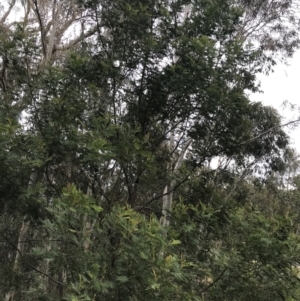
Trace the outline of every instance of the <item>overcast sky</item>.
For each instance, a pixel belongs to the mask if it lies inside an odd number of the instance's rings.
[[[250,96],[250,100],[261,101],[266,105],[274,106],[284,118],[283,122],[285,123],[291,120],[299,119],[300,115],[298,107],[300,107],[300,50],[289,60],[288,65],[283,64],[279,64],[274,68],[274,72],[268,76],[262,75],[258,75],[258,79],[261,83],[261,90],[265,92],[262,94],[257,93]],[[292,139],[291,142],[300,154],[300,123],[296,129],[286,128]],[[282,106],[284,101],[287,101],[295,106],[295,110],[292,112],[290,108]]]

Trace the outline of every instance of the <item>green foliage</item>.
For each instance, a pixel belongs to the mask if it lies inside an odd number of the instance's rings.
[[[47,33],[56,24],[50,23],[39,34],[24,21],[6,33],[0,28],[0,89],[0,299],[5,301],[104,300],[185,300],[189,301],[212,300],[299,300],[299,180],[297,176],[298,158],[289,147],[289,139],[281,125],[281,118],[274,109],[249,101],[247,92],[257,92],[256,73],[274,62],[266,48],[253,49],[245,21],[249,15],[264,17],[261,2],[215,0],[183,1],[129,0],[105,1],[80,1],[82,27],[91,22],[92,35],[84,39],[90,28],[83,28],[81,43],[69,45],[66,51],[59,45],[54,46],[50,60],[45,56]],[[297,42],[294,36],[282,36],[284,30],[280,27],[278,41],[285,39],[286,43],[277,48],[291,51]],[[161,218],[167,196],[173,203],[168,216],[170,223],[166,228],[162,226]],[[212,169],[209,162],[218,160],[220,164],[216,170]],[[279,15],[265,24],[281,23]],[[63,39],[60,32],[55,32],[55,42]]]
[[[217,300],[221,298],[225,300],[297,300],[298,274],[298,266],[299,258],[297,250],[299,246],[299,236],[294,234],[298,227],[294,216],[289,215],[283,216],[281,211],[275,214],[270,218],[265,210],[266,203],[265,199],[254,205],[259,193],[252,194],[253,186],[248,184],[249,188],[248,194],[244,189],[244,198],[252,198],[245,204],[239,204],[234,197],[227,201],[223,199],[227,191],[214,187],[222,193],[208,194],[212,197],[210,203],[205,203],[198,201],[196,206],[181,200],[175,205],[172,218],[171,235],[176,235],[181,242],[179,246],[180,252],[186,260],[193,263],[192,268],[189,272],[190,279],[186,290],[195,291],[206,300]],[[276,208],[276,197],[268,198],[270,208]]]
[[[189,265],[183,261],[176,255],[172,253],[172,247],[181,242],[167,239],[165,230],[154,216],[147,218],[128,207],[113,207],[110,212],[106,212],[91,199],[76,189],[74,185],[69,185],[64,191],[62,197],[56,201],[51,211],[51,218],[45,221],[44,226],[46,231],[53,242],[47,252],[35,248],[33,252],[37,257],[43,255],[43,261],[48,261],[53,274],[65,273],[66,282],[69,283],[64,300],[114,300],[120,298],[127,300],[153,300],[156,296],[165,300],[172,300],[189,294],[181,290],[181,284],[184,280],[184,268]]]

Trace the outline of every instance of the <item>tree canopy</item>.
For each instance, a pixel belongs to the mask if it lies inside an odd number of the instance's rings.
[[[299,162],[296,152],[291,149],[288,136],[282,127],[280,114],[274,109],[249,99],[249,94],[260,91],[255,76],[260,72],[269,72],[279,59],[291,56],[298,46],[299,14],[295,10],[297,1],[185,0],[117,0],[17,1],[11,0],[1,7],[0,24],[0,244],[0,298],[6,301],[27,300],[68,300],[77,301],[156,300],[299,300],[299,180],[297,174]],[[18,17],[12,20],[12,15],[19,6]]]

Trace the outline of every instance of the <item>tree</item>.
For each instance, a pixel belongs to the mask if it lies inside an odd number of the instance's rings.
[[[285,60],[293,54],[299,43],[298,31],[299,29],[299,18],[294,14],[297,9],[298,3],[292,0],[280,1],[273,0],[269,1],[254,1],[242,0],[237,2],[240,3],[244,9],[242,25],[239,29],[238,35],[245,41],[255,44],[271,59],[273,55],[279,53],[282,59]],[[274,64],[276,62],[272,60]]]
[[[255,75],[266,62],[264,48],[256,49],[247,46],[247,33],[242,31],[247,15],[254,6],[234,1],[128,1],[112,1],[57,1],[26,2],[24,18],[13,27],[3,16],[1,23],[6,32],[1,35],[2,79],[1,135],[0,173],[4,180],[0,185],[2,215],[5,222],[0,229],[3,247],[1,297],[5,300],[104,300],[117,300],[121,295],[129,300],[161,298],[168,300],[176,299],[199,300],[204,297],[217,301],[231,278],[237,278],[240,270],[244,278],[226,291],[225,298],[249,299],[249,293],[242,286],[258,291],[256,297],[263,300],[262,290],[266,288],[269,298],[291,294],[295,288],[294,282],[288,283],[287,273],[291,273],[299,259],[291,253],[296,247],[298,237],[291,231],[281,240],[281,228],[288,229],[286,220],[276,216],[274,221],[260,208],[253,212],[245,190],[248,176],[259,169],[265,173],[279,170],[289,153],[288,138],[281,126],[280,117],[276,111],[259,103],[250,103],[245,91],[257,91]],[[80,22],[81,33],[68,42],[64,39],[69,29]],[[209,162],[218,159],[223,162],[215,172],[209,168]],[[267,281],[273,281],[278,288],[275,295]],[[249,227],[251,234],[248,240],[240,240]],[[242,253],[238,259],[228,255],[233,250]],[[279,275],[285,275],[280,283],[274,282]],[[272,249],[278,249],[278,256],[272,257]],[[249,251],[245,250],[244,244],[251,246]],[[270,19],[268,25],[278,20]]]

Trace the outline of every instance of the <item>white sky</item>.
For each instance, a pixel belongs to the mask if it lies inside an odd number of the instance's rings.
[[[264,92],[263,94],[259,93],[253,94],[250,97],[251,100],[257,101],[261,101],[263,104],[275,107],[284,118],[283,123],[293,120],[299,119],[300,115],[299,106],[300,108],[300,50],[288,61],[288,65],[283,64],[279,64],[274,68],[274,72],[268,75],[258,75],[258,79],[261,83],[260,89]],[[291,137],[292,144],[300,154],[300,123],[296,128],[286,127],[285,129]],[[296,106],[293,111],[288,107],[283,106],[284,100]]]

